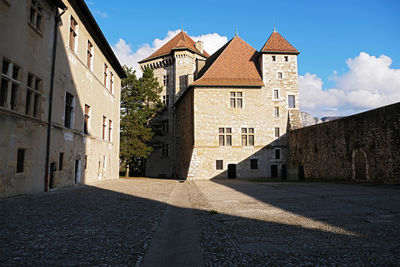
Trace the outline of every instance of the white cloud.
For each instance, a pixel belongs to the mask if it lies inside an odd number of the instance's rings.
[[[400,69],[396,69],[390,68],[392,62],[391,58],[384,55],[377,57],[361,52],[357,57],[348,59],[346,63],[349,69],[345,74],[339,76],[335,70],[330,78],[335,82],[335,88],[323,90],[323,83],[321,79],[314,74],[307,73],[303,76],[299,75],[300,97],[301,110],[309,112],[315,116],[340,115],[348,115],[370,109],[386,105],[400,101]]]
[[[151,45],[147,43],[143,44],[134,52],[131,47],[125,40],[121,39],[113,46],[113,50],[120,61],[122,65],[126,65],[136,70],[138,75],[142,75],[137,62],[149,56],[154,52],[161,47],[181,31],[179,30],[172,31],[168,31],[167,35],[162,39],[157,38],[153,41]],[[201,40],[204,44],[204,49],[210,54],[214,53],[217,50],[227,42],[227,36],[222,36],[216,33],[211,33],[198,36],[189,36],[196,41]]]

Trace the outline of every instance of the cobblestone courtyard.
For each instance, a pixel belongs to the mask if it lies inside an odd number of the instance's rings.
[[[259,183],[237,180],[217,180],[196,182],[137,178],[128,180],[106,181],[89,186],[79,186],[31,196],[25,196],[0,200],[0,264],[4,266],[27,265],[151,265],[148,257],[153,257],[155,244],[164,223],[163,217],[182,211],[193,215],[195,224],[187,233],[196,234],[199,247],[199,265],[214,266],[300,265],[400,265],[400,186],[300,183]],[[187,206],[171,201],[172,194],[177,200],[187,193]],[[177,224],[177,231],[185,232],[185,225]],[[182,250],[176,252],[176,257],[186,253]],[[160,249],[156,254],[163,254]]]

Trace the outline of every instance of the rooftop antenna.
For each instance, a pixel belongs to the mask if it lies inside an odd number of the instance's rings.
[[[273,32],[276,32],[275,17],[274,16],[273,21]]]

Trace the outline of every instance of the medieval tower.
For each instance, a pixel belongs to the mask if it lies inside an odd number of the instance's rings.
[[[155,149],[148,159],[146,166],[146,175],[153,177],[172,177],[187,179],[235,178],[264,177],[287,177],[287,131],[299,127],[300,121],[297,62],[299,52],[274,30],[262,48],[258,52],[237,35],[211,56],[203,48],[203,42],[194,42],[183,30],[162,47],[147,58],[139,62],[142,68],[150,67],[163,87],[161,96],[166,108],[153,122],[157,130],[153,143]]]

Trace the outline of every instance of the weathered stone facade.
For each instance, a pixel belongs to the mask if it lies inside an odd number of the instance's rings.
[[[107,178],[118,178],[120,76],[125,75],[120,65],[93,18],[84,2],[79,0],[61,1],[14,1],[2,0],[0,4],[0,23],[2,27],[0,34],[0,64],[2,85],[1,92],[5,97],[1,97],[0,110],[0,197],[46,191],[50,189]],[[103,115],[107,119],[103,138]],[[106,87],[104,84],[105,71],[108,76]],[[108,69],[104,70],[104,63]],[[46,165],[47,154],[49,159]]]
[[[300,127],[299,99],[298,95],[297,50],[288,52],[257,52],[237,36],[204,62],[205,58],[189,49],[176,50],[171,49],[170,54],[155,59],[151,58],[140,62],[142,67],[151,67],[162,85],[163,77],[169,73],[175,74],[171,87],[166,86],[166,93],[170,93],[174,104],[163,114],[168,114],[170,134],[154,138],[170,144],[170,156],[162,157],[162,147],[158,146],[147,160],[146,175],[160,177],[174,177],[186,179],[209,179],[217,177],[228,178],[228,169],[234,165],[234,174],[237,178],[282,176],[286,176],[287,138],[286,133],[289,127],[293,129]],[[248,66],[254,68],[256,74],[250,72],[239,79],[219,77],[223,84],[214,83],[216,79],[207,80],[207,85],[197,84],[209,69],[218,64],[229,71],[230,65],[221,63],[223,57],[227,58],[229,53],[229,60],[236,56],[239,60],[233,59],[234,68],[244,68]],[[253,65],[240,66],[240,60],[254,61]],[[240,106],[232,107],[232,93],[236,102],[240,100]],[[249,58],[243,59],[241,46],[247,51]],[[220,139],[223,134],[224,142],[230,142],[222,145]],[[289,96],[294,100],[289,108]],[[237,71],[247,73],[246,68]],[[218,132],[223,128],[225,133]],[[171,62],[168,65],[161,62]]]
[[[348,180],[365,180],[375,182],[400,183],[400,103],[398,103],[373,110],[336,120],[296,130],[290,132],[289,136],[290,154],[289,159],[290,169],[304,171],[304,178],[314,178]]]

